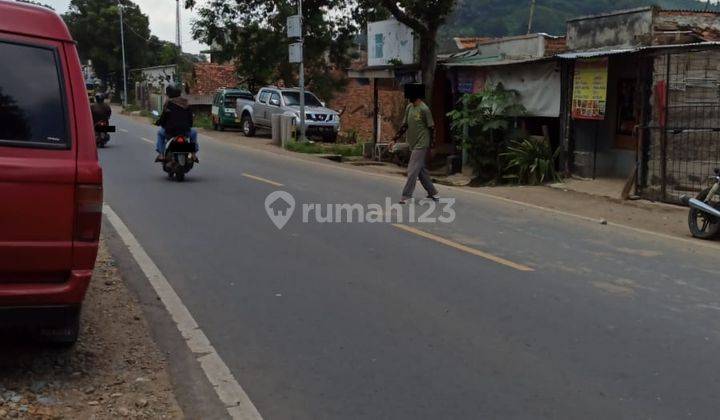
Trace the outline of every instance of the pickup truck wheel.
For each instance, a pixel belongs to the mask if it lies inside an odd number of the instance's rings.
[[[336,143],[338,138],[338,134],[336,133],[333,134],[325,135],[323,139],[324,139],[325,142]]]
[[[223,123],[219,123],[218,126],[218,130],[221,131],[225,131],[225,127],[221,124]]]
[[[218,124],[213,121],[212,128],[215,131],[219,130],[218,129]]]
[[[242,118],[241,123],[242,131],[245,136],[249,137],[253,137],[255,134],[256,130],[251,118],[249,115],[244,115]]]

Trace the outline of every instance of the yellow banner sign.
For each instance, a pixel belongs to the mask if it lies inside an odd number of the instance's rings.
[[[604,120],[606,113],[607,90],[608,80],[608,59],[592,60],[578,61],[575,66],[574,77],[574,83],[572,103],[572,115],[574,119],[599,120]]]

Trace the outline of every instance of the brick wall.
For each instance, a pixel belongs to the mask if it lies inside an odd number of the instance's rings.
[[[342,132],[346,134],[354,130],[362,140],[368,141],[373,139],[373,87],[372,82],[361,83],[358,79],[350,79],[345,91],[337,93],[331,102],[330,107],[341,112]],[[405,105],[404,94],[401,87],[393,80],[380,80],[379,85],[379,109],[382,123],[381,134],[381,140],[389,140],[394,134],[400,125]]]
[[[553,56],[567,51],[567,41],[566,37],[561,37],[559,38],[546,38],[545,56]]]
[[[218,89],[227,87],[231,88],[237,86],[238,80],[234,65],[224,65],[212,63],[199,63],[194,65],[192,80],[190,84],[190,93],[197,95],[205,95],[214,94]]]

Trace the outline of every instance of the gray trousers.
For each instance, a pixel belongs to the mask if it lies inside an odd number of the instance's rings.
[[[433,184],[428,171],[425,166],[425,162],[428,151],[427,149],[421,149],[419,150],[412,150],[408,166],[407,175],[407,182],[403,190],[402,195],[403,198],[412,198],[416,185],[418,178],[430,197],[438,194],[437,190]]]

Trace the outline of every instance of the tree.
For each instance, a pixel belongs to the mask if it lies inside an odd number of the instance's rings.
[[[122,64],[119,11],[117,2],[105,0],[72,0],[67,13],[62,16],[78,45],[79,54],[82,60],[92,60],[95,71],[100,79],[111,82],[116,85],[120,83],[122,76]],[[144,67],[148,62],[153,61],[156,50],[149,48],[150,33],[148,17],[142,13],[138,5],[129,0],[122,0],[125,35],[125,45],[127,68],[134,68]]]
[[[68,12],[62,16],[78,45],[79,54],[82,60],[91,60],[96,74],[100,79],[112,85],[119,86],[122,81],[122,61],[119,12],[117,0],[72,0]],[[160,39],[150,33],[148,17],[141,11],[138,5],[129,0],[120,0],[123,7],[123,19],[125,40],[126,64],[128,69],[165,65],[178,65],[179,74],[187,73],[192,70],[193,59],[191,55],[183,54],[177,45]],[[127,76],[132,78],[132,73]]]
[[[439,30],[455,9],[457,0],[359,0],[357,4],[359,14],[381,14],[380,8],[386,10],[400,22],[411,28],[420,39],[420,63],[422,74],[422,80],[426,87],[427,102],[431,102],[437,59],[438,45],[437,40]]]
[[[286,18],[297,13],[296,1],[278,0],[211,0],[203,3],[198,9],[199,18],[193,26],[193,38],[220,49],[219,56],[227,60],[234,60],[243,82],[253,89],[280,79],[287,84],[294,84],[297,79],[296,67],[288,62],[286,27]],[[350,65],[348,51],[351,45],[354,28],[348,16],[340,12],[346,7],[344,0],[304,0],[305,58],[307,85],[322,97],[328,98],[332,92],[345,82],[341,72],[333,73],[333,69],[343,69]],[[186,8],[196,7],[195,0],[186,0]]]
[[[187,53],[183,53],[179,47],[174,43],[162,40],[153,35],[148,41],[148,54],[146,58],[146,66],[152,66],[177,65],[179,74],[185,74],[191,72],[193,64],[199,62],[203,62],[198,57]]]

